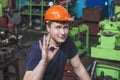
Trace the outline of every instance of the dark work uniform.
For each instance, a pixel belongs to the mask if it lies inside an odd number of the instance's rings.
[[[58,51],[55,56],[49,63],[47,67],[44,75],[43,80],[62,80],[64,68],[66,64],[68,58],[70,59],[76,55],[77,51],[77,49],[71,37],[68,36],[65,42],[66,43],[61,44],[61,46],[60,46]],[[41,51],[39,47],[39,41],[35,41],[37,42],[33,43],[33,45],[29,48],[27,57],[27,61],[26,70],[30,71],[34,69],[38,64],[41,58]],[[43,40],[43,38],[42,38],[39,40]],[[52,48],[51,50],[53,50]]]

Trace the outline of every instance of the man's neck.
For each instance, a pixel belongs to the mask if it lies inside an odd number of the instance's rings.
[[[57,47],[61,45],[62,44],[55,41],[55,40],[50,37],[50,38],[49,40],[48,38],[48,36],[50,36],[48,33],[47,37],[47,41],[48,39],[49,41],[49,44],[52,44],[56,46]]]
[[[59,43],[52,39],[50,39],[50,44],[52,44],[56,46],[57,47],[61,45],[61,43]]]

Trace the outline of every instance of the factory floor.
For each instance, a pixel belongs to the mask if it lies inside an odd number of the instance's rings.
[[[22,48],[21,48],[15,53],[15,57],[18,57],[19,59],[19,72],[20,80],[23,80],[23,77],[25,72],[26,58],[26,54],[29,47],[35,40],[39,39],[39,37],[43,35],[40,34],[35,32],[26,32],[28,33],[23,33],[23,37],[20,41],[21,45],[22,43]],[[15,78],[15,74],[11,74],[14,73],[15,73],[15,71],[13,67],[11,66],[9,66],[9,71],[13,73],[10,74],[10,80],[17,80]],[[90,46],[94,45],[98,38],[95,36],[90,36],[90,43],[89,41],[90,45]],[[88,65],[88,61],[91,61],[86,59],[89,59],[86,57],[82,57],[81,59],[86,68],[87,68],[86,62]],[[0,74],[0,80],[4,80],[3,77],[3,73],[1,69]]]

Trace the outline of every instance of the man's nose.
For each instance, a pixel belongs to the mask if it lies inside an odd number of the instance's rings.
[[[60,31],[61,34],[65,34],[65,32],[64,28],[61,28]]]

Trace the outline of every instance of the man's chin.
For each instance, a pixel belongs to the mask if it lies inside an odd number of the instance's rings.
[[[59,40],[58,43],[64,43],[66,41],[64,40]]]

